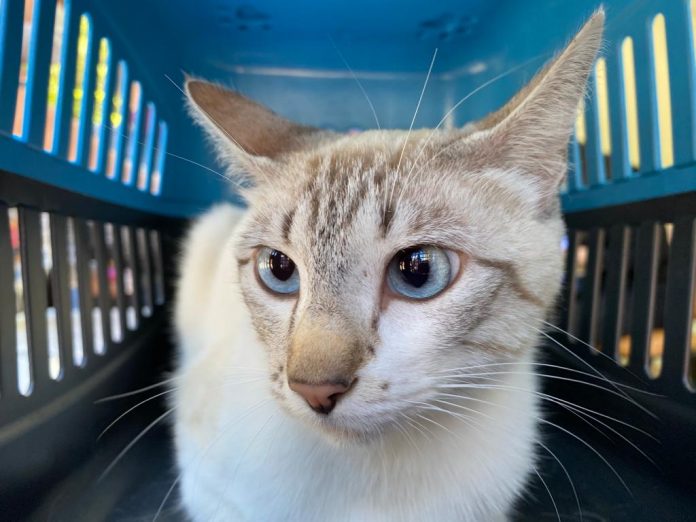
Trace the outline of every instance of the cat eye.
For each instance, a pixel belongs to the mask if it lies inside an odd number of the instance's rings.
[[[391,261],[387,270],[387,283],[393,292],[412,299],[425,299],[435,296],[446,288],[457,273],[459,260],[457,255],[453,252],[433,246],[417,246],[400,250]]]
[[[295,264],[292,259],[281,251],[262,246],[257,255],[256,266],[258,277],[265,286],[272,291],[281,294],[289,294],[296,293],[299,289],[300,281],[298,271]]]

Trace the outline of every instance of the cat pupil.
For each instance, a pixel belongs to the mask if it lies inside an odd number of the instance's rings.
[[[402,276],[407,283],[417,288],[422,286],[427,282],[430,272],[430,257],[427,251],[419,247],[415,247],[400,251],[399,257],[399,270]]]
[[[269,266],[272,274],[278,279],[282,281],[288,280],[294,272],[295,268],[295,264],[288,256],[281,252],[274,249],[269,255]]]

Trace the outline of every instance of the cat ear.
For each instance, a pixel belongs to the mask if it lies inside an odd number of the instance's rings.
[[[567,170],[567,147],[576,119],[578,106],[585,92],[586,83],[601,44],[605,13],[600,8],[589,20],[565,49],[539,72],[529,84],[525,87],[501,109],[472,126],[479,131],[471,135],[472,143],[482,156],[481,160],[487,164],[520,171],[535,178],[535,184],[555,196]]]
[[[296,124],[279,116],[270,110],[238,93],[216,84],[197,79],[186,79],[185,89],[191,114],[198,124],[202,126],[215,144],[220,159],[235,171],[235,175],[247,175],[257,182],[271,172],[279,172],[272,163],[283,155],[308,148],[321,136],[325,136],[330,133],[315,128]]]

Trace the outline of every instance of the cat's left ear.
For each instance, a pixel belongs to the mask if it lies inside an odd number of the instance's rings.
[[[567,170],[567,148],[577,115],[578,106],[585,92],[586,83],[601,44],[605,13],[600,9],[589,20],[564,50],[553,60],[525,87],[501,109],[473,125],[476,130],[468,140],[481,166],[491,166],[518,171],[529,179],[543,192],[543,196],[555,196]]]
[[[257,184],[269,177],[270,173],[278,173],[273,163],[284,155],[309,148],[331,134],[316,128],[299,125],[281,117],[270,110],[238,93],[216,84],[197,79],[187,79],[185,85],[190,111],[196,122],[202,126],[214,143],[219,157],[227,166],[231,167],[235,176],[249,179],[252,184]]]

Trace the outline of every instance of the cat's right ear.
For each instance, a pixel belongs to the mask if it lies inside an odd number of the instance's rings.
[[[219,159],[232,170],[234,176],[248,179],[253,184],[258,184],[278,171],[275,162],[287,154],[307,149],[329,133],[315,128],[296,124],[279,116],[270,110],[238,93],[216,84],[197,79],[186,78],[185,87],[190,112],[196,122],[204,129],[215,145]]]

